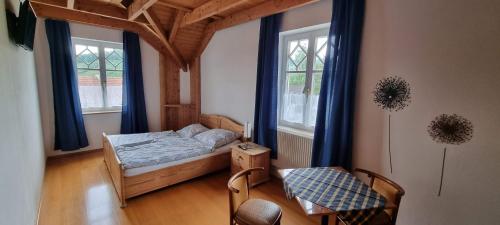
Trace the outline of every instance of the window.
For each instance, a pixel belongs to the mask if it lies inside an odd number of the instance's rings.
[[[117,111],[121,110],[122,100],[123,57],[123,53],[122,44],[116,43],[76,38],[72,39],[74,45],[79,91],[79,95],[82,109],[84,113],[111,111]]]
[[[297,31],[282,32],[280,35],[280,70],[279,77],[280,83],[279,88],[280,92],[279,109],[279,125],[309,131],[313,131],[316,120],[316,115],[324,63],[327,48],[326,46],[328,35],[328,24],[301,29]]]

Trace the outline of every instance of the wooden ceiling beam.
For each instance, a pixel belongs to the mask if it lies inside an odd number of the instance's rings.
[[[176,9],[182,11],[186,13],[192,12],[193,10],[194,9],[182,6],[172,3],[161,1],[159,1],[155,4],[167,7]],[[217,20],[223,19],[223,17],[215,15],[214,15],[209,18],[211,18]]]
[[[178,50],[167,40],[166,36],[166,32],[162,27],[160,22],[158,18],[151,8],[147,10],[143,11],[143,14],[150,23],[156,32],[160,39],[164,44],[167,48],[171,54],[170,54],[175,62],[183,71],[187,72],[187,65]]]
[[[207,29],[206,29],[203,35],[203,37],[199,45],[194,54],[194,58],[196,58],[200,57],[208,45],[213,36],[214,36],[215,32],[211,30]]]
[[[182,27],[186,26],[216,15],[249,1],[250,0],[211,0],[196,8],[193,11],[186,14],[182,23],[181,26]]]
[[[190,12],[193,10],[190,8],[182,6],[172,3],[162,1],[158,1],[157,4],[163,6],[169,7],[172,8],[186,12]]]
[[[128,14],[127,9],[123,6],[111,3],[112,2],[104,2],[92,0],[86,0],[84,1],[77,1],[75,5],[74,9],[93,13],[100,14],[112,17],[128,20]],[[140,17],[135,20],[136,22],[145,23],[149,23],[142,17]],[[39,0],[34,0],[37,1]]]
[[[160,21],[158,17],[151,8],[150,10],[146,10],[143,12],[144,16],[152,26],[154,31],[159,34],[161,34],[164,38],[166,34],[166,31],[162,26]]]
[[[177,13],[175,18],[174,23],[170,32],[169,38],[169,42],[172,43],[175,41],[175,36],[176,38],[177,33],[182,22],[185,14],[185,12],[180,10],[177,10]]]
[[[158,1],[159,0],[135,0],[128,8],[128,19],[130,20],[134,20],[137,18]]]
[[[241,24],[247,22],[278,13],[284,12],[294,8],[300,7],[312,3],[320,1],[318,0],[269,0],[258,5],[248,9],[238,12],[227,17],[221,20],[213,22],[208,25],[207,30],[214,32],[220,30]]]
[[[107,15],[107,16],[119,18],[124,19],[128,19],[128,17],[127,10],[125,9],[109,3],[104,2],[90,1],[78,1],[75,5],[74,9],[79,10],[85,11],[93,13]]]
[[[175,55],[154,31],[144,24],[113,17],[83,11],[79,10],[69,9],[65,7],[57,6],[39,2],[31,0],[30,4],[36,16],[69,21],[105,27],[126,30],[132,32],[138,33],[142,39],[143,39],[160,52],[164,54],[168,54],[175,58]],[[181,69],[183,64],[178,64]]]
[[[132,22],[125,19],[122,19],[100,14],[73,9],[68,9],[68,8],[31,0],[30,4],[34,12],[37,17],[43,17],[55,19],[64,20],[82,23],[89,24],[93,24],[99,26],[121,29],[128,30],[135,30],[137,22]]]

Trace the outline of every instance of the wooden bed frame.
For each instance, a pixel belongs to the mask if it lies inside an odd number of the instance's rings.
[[[121,203],[121,207],[126,207],[126,199],[133,197],[194,178],[226,168],[230,166],[231,156],[230,152],[224,153],[193,161],[184,163],[133,176],[124,176],[125,170],[113,147],[107,135],[103,132],[103,144],[104,160]],[[200,115],[200,123],[211,129],[218,128],[234,131],[243,135],[244,127],[240,124],[226,117],[217,115]]]

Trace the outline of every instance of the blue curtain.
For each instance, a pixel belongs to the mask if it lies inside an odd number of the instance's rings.
[[[146,110],[144,92],[142,73],[142,67],[140,46],[138,34],[125,31],[123,33],[123,47],[124,53],[123,76],[122,112],[121,117],[121,134],[140,133],[144,133],[149,131]]]
[[[257,73],[256,96],[255,104],[254,127],[254,141],[258,144],[271,148],[271,158],[277,159],[277,106],[278,84],[278,71],[279,33],[281,24],[282,14],[276,14],[261,19],[260,30],[259,47]]]
[[[75,65],[73,58],[73,48],[71,40],[70,28],[67,22],[46,19],[45,24],[47,37],[49,44],[52,75],[53,93],[55,120],[55,150],[60,149],[64,151],[76,150],[88,146],[88,142],[84,125],[79,96]]]
[[[326,59],[323,74],[319,99],[317,116],[313,146],[312,167],[325,166],[341,166],[349,170],[352,168],[352,135],[355,87],[357,74],[365,6],[365,0],[335,0],[332,13],[332,18],[328,42]]]

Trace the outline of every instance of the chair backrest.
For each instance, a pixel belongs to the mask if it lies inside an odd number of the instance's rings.
[[[231,222],[233,217],[240,205],[249,199],[249,187],[248,176],[254,171],[263,171],[265,168],[260,167],[258,168],[252,168],[241,171],[237,173],[230,178],[228,182],[229,196],[230,214]]]
[[[393,181],[383,176],[373,172],[366,170],[357,168],[353,171],[362,173],[367,174],[370,179],[369,186],[374,190],[383,196],[389,201],[395,204],[397,208],[391,209],[385,209],[386,213],[391,217],[392,224],[395,224],[397,217],[401,200],[402,197],[405,193],[404,189],[399,185]]]

